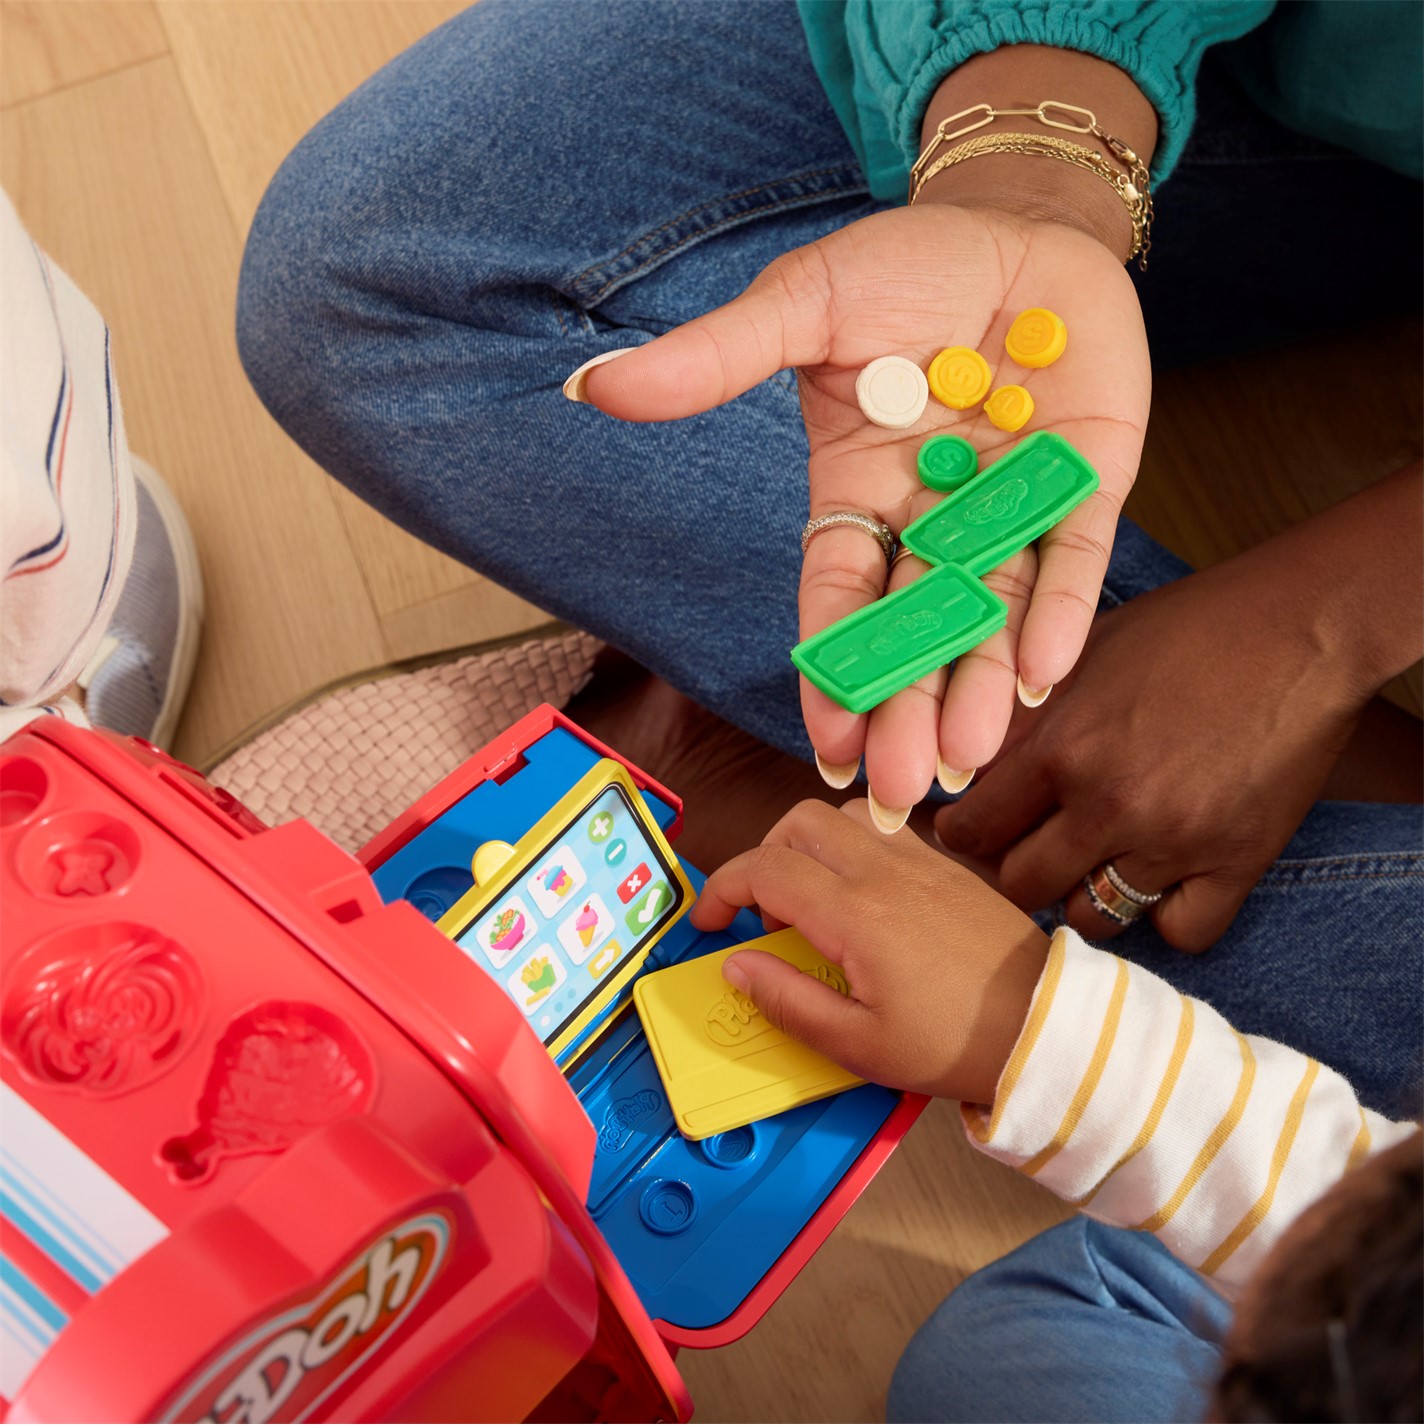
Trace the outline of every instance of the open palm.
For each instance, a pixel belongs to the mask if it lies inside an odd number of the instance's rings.
[[[998,384],[1023,384],[1036,402],[1030,429],[1052,429],[1070,440],[1100,474],[1100,490],[1040,540],[986,577],[1010,609],[1005,628],[947,669],[928,675],[865,715],[850,714],[803,679],[802,700],[809,740],[827,765],[853,764],[864,755],[871,792],[885,808],[906,808],[923,798],[938,770],[967,772],[987,762],[1000,747],[1015,703],[1017,678],[1028,689],[1044,689],[1071,670],[1087,636],[1121,508],[1136,474],[1149,408],[1150,380],[1147,348],[1136,295],[1121,265],[1102,244],[1073,228],[986,211],[935,205],[879,213],[776,260],[739,298],[590,374],[588,398],[611,415],[634,420],[677,418],[720,406],[782,368],[797,367],[809,446],[810,516],[856,510],[884,521],[896,534],[940,499],[916,477],[916,452],[929,435],[948,431],[967,437],[988,465],[1019,440],[993,427],[980,410],[952,411],[934,400],[910,430],[890,431],[867,422],[855,399],[855,377],[874,358],[896,353],[924,367],[945,346],[969,346],[986,356]],[[883,595],[887,588],[885,560],[877,544],[855,528],[834,527],[817,536],[807,549],[800,589],[800,628],[804,638]],[[1048,368],[1026,372],[1006,356],[1003,340],[1015,315],[1028,307],[1049,307],[1065,319],[1071,336],[1064,357]],[[909,558],[898,565],[890,585],[898,588],[925,570]]]

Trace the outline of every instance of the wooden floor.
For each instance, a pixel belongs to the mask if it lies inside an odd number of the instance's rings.
[[[0,178],[34,236],[93,298],[111,325],[131,444],[166,474],[187,508],[201,548],[210,602],[203,654],[177,751],[199,765],[253,724],[318,687],[367,668],[520,630],[543,621],[538,611],[408,538],[329,481],[270,421],[242,377],[231,331],[241,243],[268,178],[302,133],[380,64],[460,8],[459,0],[108,0],[0,1]],[[890,1371],[909,1334],[958,1280],[1064,1214],[1046,1194],[967,1151],[953,1110],[937,1104],[763,1325],[730,1349],[680,1357],[703,1420],[862,1420],[878,1418]],[[1160,382],[1142,478],[1129,509],[1163,542],[1200,565],[1217,560],[1396,468],[1418,450],[1421,415],[1418,327],[1402,327],[1266,360],[1228,362]],[[1332,370],[1370,373],[1346,408],[1321,404],[1315,374],[1328,355]],[[1419,674],[1401,698],[1419,712]]]

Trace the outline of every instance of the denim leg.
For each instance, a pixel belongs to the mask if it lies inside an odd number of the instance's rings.
[[[800,529],[807,516],[806,443],[793,374],[783,372],[722,409],[676,424],[622,424],[562,398],[562,379],[596,353],[642,342],[737,294],[774,258],[870,212],[863,179],[812,69],[793,5],[732,0],[692,7],[637,0],[571,4],[558,0],[482,0],[379,72],[305,138],[276,176],[254,221],[241,276],[237,332],[246,369],[272,414],[321,465],[398,524],[551,612],[616,644],[700,702],[771,743],[809,758],[789,649],[795,641]]]
[[[1222,1298],[1151,1236],[1076,1218],[1044,1233],[968,1278],[921,1327],[898,1363],[889,1392],[888,1421],[1086,1421],[1118,1422],[1196,1421],[1206,1418],[1231,1311]]]

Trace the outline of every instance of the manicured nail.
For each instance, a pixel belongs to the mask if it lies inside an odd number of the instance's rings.
[[[728,958],[724,963],[722,969],[723,978],[741,992],[746,993],[750,984],[750,978],[739,962],[739,957],[735,955]]]
[[[1017,692],[1020,703],[1029,708],[1037,708],[1045,702],[1053,690],[1053,683],[1040,690],[1034,690],[1027,687],[1022,678],[1017,677]]]
[[[860,764],[859,759],[848,764],[831,764],[822,759],[819,753],[814,753],[817,769],[825,782],[834,789],[840,790],[849,787],[856,778]]]
[[[910,806],[902,808],[889,808],[884,806],[868,788],[868,802],[872,821],[881,832],[888,835],[894,834],[902,828],[907,820],[911,810]]]
[[[954,795],[963,792],[969,785],[975,774],[975,768],[963,772],[950,769],[937,753],[937,780],[942,789],[948,794]]]
[[[617,358],[637,347],[615,349],[602,353],[581,365],[567,378],[563,385],[563,395],[571,401],[578,403],[589,403],[585,391],[588,373],[594,368]]]

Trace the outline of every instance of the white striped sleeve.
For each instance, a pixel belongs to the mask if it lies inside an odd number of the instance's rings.
[[[1153,1232],[1176,1254],[1230,1294],[1244,1282],[1288,1223],[1367,1154],[1394,1144],[1416,1131],[1363,1108],[1342,1076],[1293,1049],[1260,1037],[1241,1035],[1207,1004],[1183,996],[1153,974],[1087,944],[1063,928],[1056,934],[1026,1022],[989,1107],[965,1105],[962,1111],[970,1142],[1107,1223]]]

